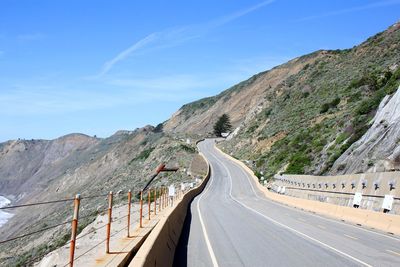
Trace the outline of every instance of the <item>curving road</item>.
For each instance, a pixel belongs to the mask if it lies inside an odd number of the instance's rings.
[[[185,221],[184,229],[176,251],[174,266],[400,266],[400,239],[395,237],[341,222],[278,204],[269,200],[258,190],[254,180],[236,163],[228,159],[215,149],[213,140],[207,140],[199,144],[199,148],[208,160],[212,170],[210,179],[205,190],[192,203]]]

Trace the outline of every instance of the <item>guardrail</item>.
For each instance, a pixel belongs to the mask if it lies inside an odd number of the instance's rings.
[[[334,194],[345,195],[349,195],[353,196],[356,194],[354,193],[345,192],[335,191],[324,190],[312,189],[302,188],[292,187],[286,186],[285,188],[287,189],[305,191],[315,192],[324,193]],[[385,198],[385,196],[383,195],[379,195],[363,194],[364,197],[381,198]],[[393,197],[394,200],[400,200],[400,197]]]
[[[400,214],[400,191],[397,185],[400,176],[400,172],[382,172],[380,173],[369,173],[329,176],[297,175],[275,175],[271,189],[279,193],[305,199],[312,199],[342,206],[349,206],[377,211],[381,211],[385,213]]]

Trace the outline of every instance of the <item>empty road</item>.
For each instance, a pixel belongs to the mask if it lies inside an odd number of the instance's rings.
[[[199,144],[199,148],[211,165],[211,177],[204,191],[192,202],[175,256],[174,266],[400,266],[400,238],[380,233],[285,206],[271,201],[263,196],[262,192],[258,190],[254,180],[236,163],[228,159],[215,149],[213,140],[207,140]]]

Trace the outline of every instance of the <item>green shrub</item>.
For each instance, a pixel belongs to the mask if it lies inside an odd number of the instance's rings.
[[[270,108],[268,108],[264,110],[263,114],[265,118],[269,117],[271,115],[272,111],[272,109]]]
[[[196,153],[196,149],[194,147],[188,146],[184,144],[180,144],[180,147],[181,149],[190,153]]]
[[[262,176],[260,172],[256,170],[254,173],[256,177],[257,176],[259,180]]]
[[[321,107],[320,111],[321,115],[322,113],[326,113],[328,110],[332,108],[336,108],[337,106],[340,102],[340,98],[338,97],[335,98],[335,99],[330,102],[326,103],[324,103]]]
[[[329,109],[330,107],[328,103],[324,103],[321,107],[320,111],[321,115],[322,113],[326,113]]]
[[[350,96],[348,100],[350,102],[356,102],[360,100],[362,95],[361,92],[357,92],[351,95]]]
[[[365,99],[367,100],[363,100],[356,109],[355,113],[357,114],[355,115],[362,115],[367,114],[371,112],[377,108],[379,104],[380,103],[377,103],[371,99]]]
[[[364,74],[361,78],[352,80],[349,86],[349,88],[358,88],[362,86],[367,85],[370,89],[375,90],[377,89],[378,83],[377,81],[378,79],[375,73],[364,73]]]
[[[311,164],[311,160],[309,156],[300,152],[295,154],[294,154],[290,160],[289,166],[288,167],[285,173],[290,174],[304,174],[304,168],[310,165]]]
[[[349,136],[349,134],[347,133],[341,133],[336,139],[335,143],[338,144],[342,144]]]
[[[141,152],[138,156],[132,159],[129,163],[129,165],[133,163],[134,161],[141,160],[145,160],[150,156],[151,152],[156,148],[152,147],[148,148],[150,149],[146,149]]]

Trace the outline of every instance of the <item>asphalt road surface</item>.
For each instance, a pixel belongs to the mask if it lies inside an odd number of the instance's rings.
[[[185,223],[184,229],[176,251],[174,266],[355,266],[400,266],[400,239],[395,236],[374,231],[288,207],[269,200],[258,190],[254,180],[236,163],[223,156],[220,152],[215,149],[213,140],[207,140],[199,144],[199,148],[211,165],[211,177],[205,189],[191,204]]]

